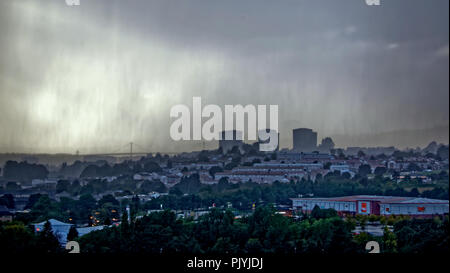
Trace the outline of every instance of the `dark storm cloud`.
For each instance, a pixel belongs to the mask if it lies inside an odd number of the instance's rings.
[[[169,137],[169,108],[176,103],[191,104],[192,96],[201,95],[205,104],[280,104],[281,146],[289,146],[291,127],[310,127],[318,131],[320,136],[370,134],[401,129],[421,129],[448,124],[449,109],[448,50],[448,0],[422,1],[382,1],[381,7],[368,7],[363,0],[267,1],[260,0],[232,1],[125,1],[81,0],[80,7],[67,7],[62,0],[0,1],[0,150],[67,152],[111,150],[133,140],[148,149],[163,151],[196,148],[189,144],[173,143]]]

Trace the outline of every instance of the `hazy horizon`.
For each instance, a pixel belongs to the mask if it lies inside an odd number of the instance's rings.
[[[102,152],[127,151],[127,143],[134,142],[137,150],[168,152],[198,150],[202,148],[202,142],[175,142],[169,137],[170,108],[178,103],[192,107],[192,96],[201,96],[203,105],[216,104],[222,107],[226,104],[279,104],[280,148],[292,146],[292,128],[306,127],[318,132],[318,143],[324,137],[331,136],[338,147],[355,146],[396,146],[400,148],[423,146],[434,140],[448,144],[449,108],[449,2],[445,0],[426,1],[416,0],[382,1],[379,7],[367,6],[364,0],[266,1],[259,0],[237,1],[190,1],[182,2],[133,0],[129,1],[105,0],[81,1],[81,6],[66,6],[64,0],[0,1],[0,152],[55,153],[84,154]],[[206,143],[205,148],[215,147],[217,142]]]
[[[331,137],[335,143],[337,148],[345,149],[349,147],[388,147],[392,146],[401,150],[410,148],[414,149],[418,147],[422,149],[433,141],[439,144],[449,145],[449,125],[438,126],[438,127],[413,130],[400,130],[387,132],[383,132],[372,135],[363,134],[354,136],[340,135],[326,136],[322,134],[318,133],[318,146],[322,138]],[[0,154],[59,154],[76,155],[76,151],[81,155],[116,153],[129,153],[130,149],[130,143],[126,143],[119,147],[109,146],[74,148],[72,150],[64,151],[48,152],[44,150],[38,150],[27,147],[14,147],[10,150],[0,147]],[[175,150],[171,149],[161,150],[149,150],[137,143],[133,143],[133,151],[136,153],[148,152],[155,153],[179,153],[195,151],[199,151],[205,149],[209,150],[218,148],[218,141],[212,141],[203,143],[203,141],[189,141],[192,143],[186,142],[186,149],[181,149]],[[285,146],[280,145],[280,149],[292,149],[292,131],[287,136],[283,135],[279,138],[288,144]],[[368,144],[367,139],[376,138],[379,140],[371,143],[372,145]],[[418,134],[422,134],[420,138],[410,136]],[[253,143],[250,141],[243,141],[246,143]]]

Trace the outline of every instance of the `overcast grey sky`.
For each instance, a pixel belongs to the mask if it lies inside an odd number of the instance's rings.
[[[364,0],[270,0],[213,0],[157,1],[81,0],[81,6],[67,7],[64,0],[0,0],[0,152],[87,152],[114,151],[132,141],[144,149],[156,151],[179,151],[199,148],[198,143],[175,143],[169,138],[170,107],[176,104],[192,105],[192,96],[201,96],[204,104],[279,104],[281,147],[291,146],[291,128],[296,127],[309,127],[319,132],[319,136],[374,134],[396,130],[429,128],[449,125],[449,0],[381,0],[381,7],[367,6]]]

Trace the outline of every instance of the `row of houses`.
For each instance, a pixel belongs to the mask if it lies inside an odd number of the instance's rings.
[[[281,182],[298,181],[303,178],[307,179],[308,178],[314,180],[318,174],[324,175],[331,171],[331,172],[338,171],[341,173],[347,172],[353,177],[355,173],[351,171],[348,165],[331,165],[329,169],[325,171],[323,163],[302,163],[257,163],[252,166],[246,167],[237,167],[229,171],[220,172],[215,174],[215,181],[219,181],[221,179],[226,177],[232,183],[242,182],[271,183],[277,181]]]

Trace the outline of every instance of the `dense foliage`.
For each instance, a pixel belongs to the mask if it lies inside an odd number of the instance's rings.
[[[59,242],[55,235],[54,235],[49,222],[46,222],[42,231],[38,233],[34,233],[33,229],[19,221],[14,221],[16,222],[6,223],[0,222],[0,253],[5,254],[14,254],[18,253],[22,254],[27,253],[62,253],[63,251]]]
[[[44,165],[36,164],[30,164],[26,162],[7,161],[4,167],[4,171],[3,176],[6,180],[7,179],[22,181],[30,181],[33,179],[46,179],[49,173],[47,169]]]
[[[220,211],[214,208],[209,214],[202,216],[197,222],[191,219],[185,220],[176,219],[175,214],[169,211],[156,212],[128,224],[93,232],[79,239],[82,252],[97,253],[204,253],[299,253],[309,252],[326,253],[359,252],[365,250],[353,240],[351,232],[352,225],[337,217],[332,217],[323,219],[307,218],[299,223],[278,214],[271,207],[258,207],[253,215],[240,219],[236,219],[231,211]]]
[[[122,225],[110,227],[79,237],[75,229],[69,230],[68,239],[79,241],[82,252],[89,253],[200,253],[232,254],[259,253],[335,253],[366,253],[365,244],[373,239],[380,243],[381,251],[385,253],[446,253],[449,249],[449,217],[429,219],[398,219],[391,232],[386,226],[383,237],[374,237],[364,232],[356,235],[351,233],[356,223],[354,218],[341,219],[332,209],[324,210],[316,207],[310,215],[304,215],[298,220],[280,215],[271,206],[257,207],[253,214],[239,219],[229,210],[221,211],[215,208],[197,220],[192,218],[178,219],[174,213],[168,210],[153,213],[138,219],[131,217],[132,221],[128,223],[126,212],[122,218]],[[47,253],[59,253],[63,251],[56,238],[52,233],[50,225],[46,224],[43,231],[37,233],[20,222],[16,221],[11,223],[0,223],[0,253],[24,253],[28,252]]]

